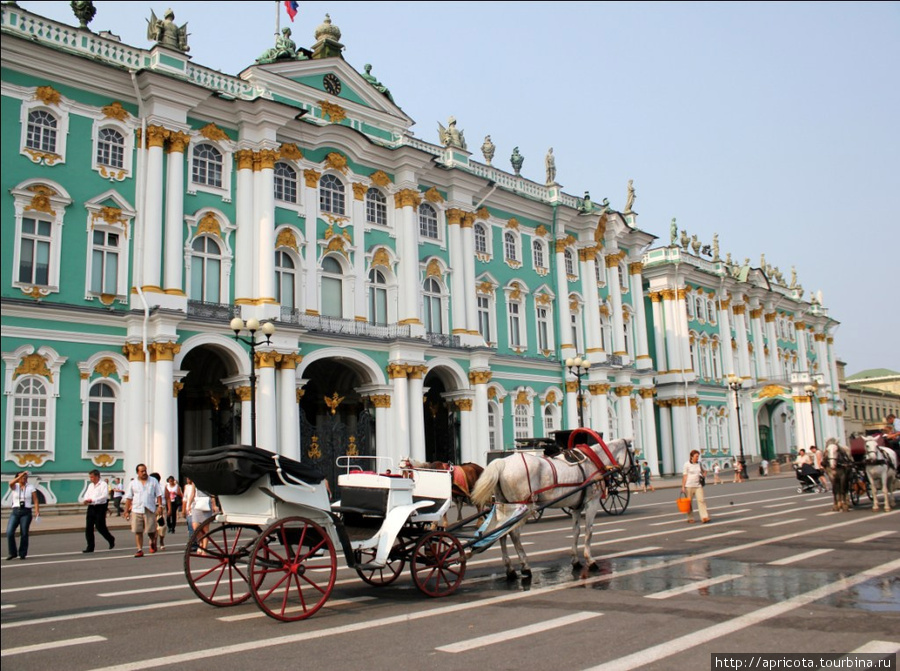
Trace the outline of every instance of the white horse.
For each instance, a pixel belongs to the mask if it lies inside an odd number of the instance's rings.
[[[592,525],[606,491],[603,474],[610,469],[620,468],[629,469],[635,464],[630,439],[616,439],[605,445],[596,433],[588,429],[575,429],[569,437],[569,451],[553,457],[549,457],[523,452],[491,462],[478,480],[471,496],[472,502],[478,507],[484,507],[493,500],[499,503],[524,503],[537,507],[572,508],[573,527],[572,565],[581,566],[577,551],[582,511],[585,519],[584,561],[590,569],[597,565],[591,555]],[[518,555],[523,577],[531,577],[531,572],[517,526],[509,533]],[[501,539],[501,550],[508,578],[514,578],[516,574],[510,563],[505,534]],[[504,515],[513,506],[498,506],[498,522],[502,524]],[[575,455],[575,463],[569,460],[566,455]]]
[[[892,506],[893,491],[897,468],[897,457],[893,450],[879,445],[875,436],[865,436],[865,443],[866,456],[865,461],[866,474],[869,481],[873,503],[873,511],[879,511],[877,491],[877,484],[880,482],[885,500],[884,507],[885,511],[890,511]]]

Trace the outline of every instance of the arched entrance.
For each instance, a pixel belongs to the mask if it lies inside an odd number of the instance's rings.
[[[214,346],[199,346],[188,352],[181,363],[181,369],[188,371],[182,382],[183,386],[178,395],[178,463],[181,463],[185,454],[192,451],[240,442],[240,402],[231,390],[222,382],[237,372],[229,368],[229,362]]]
[[[374,455],[374,410],[356,390],[365,383],[357,370],[335,359],[323,359],[310,364],[302,373],[308,381],[304,387],[300,407],[300,426],[301,460],[316,464],[325,474],[332,486],[336,485],[338,470],[335,462],[338,456]],[[374,467],[373,463],[360,463],[364,467]]]
[[[433,370],[425,377],[424,386],[427,391],[424,396],[425,455],[427,461],[437,461],[461,464],[460,445],[460,424],[458,413],[453,405],[445,399],[445,394],[449,391],[443,377],[438,370]]]
[[[794,427],[793,409],[781,399],[774,399],[759,408],[757,415],[757,421],[760,455],[771,462],[780,454],[789,454],[793,443]]]

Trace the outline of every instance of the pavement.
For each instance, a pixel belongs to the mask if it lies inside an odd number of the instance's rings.
[[[33,520],[29,533],[33,535],[76,532],[84,530],[85,522],[85,506],[71,504],[54,506],[45,506],[41,516]],[[651,484],[655,490],[681,488],[681,476],[653,477]],[[123,517],[117,516],[113,509],[107,519],[107,525],[110,530],[130,530],[130,524]],[[794,478],[793,471],[779,473],[766,476],[771,479],[778,479],[787,477]],[[4,510],[0,520],[5,530],[9,518],[8,511]],[[632,485],[632,494],[640,496],[641,491],[639,486]],[[725,478],[723,473],[722,482],[727,483],[732,481]]]

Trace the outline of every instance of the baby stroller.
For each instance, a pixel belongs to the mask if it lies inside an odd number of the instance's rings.
[[[798,493],[821,493],[825,491],[819,480],[821,473],[811,465],[807,464],[803,464],[800,468],[795,468],[797,478],[800,483],[797,490]]]

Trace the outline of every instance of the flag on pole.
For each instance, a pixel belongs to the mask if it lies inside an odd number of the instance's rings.
[[[284,4],[287,12],[291,21],[293,22],[295,17],[298,12],[298,2],[291,0],[286,0]]]

